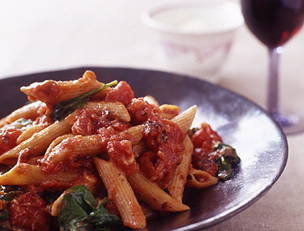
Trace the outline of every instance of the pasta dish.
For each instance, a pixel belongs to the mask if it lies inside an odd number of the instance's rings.
[[[0,181],[0,230],[31,231],[91,231],[122,230],[123,226],[133,229],[145,228],[150,217],[172,212],[182,212],[190,209],[183,201],[185,187],[200,189],[206,188],[231,178],[235,173],[240,161],[235,149],[224,143],[220,135],[205,122],[198,128],[191,128],[197,109],[195,105],[182,112],[178,106],[167,104],[160,105],[154,97],[148,96],[136,98],[130,85],[125,81],[105,83],[98,81],[94,72],[86,71],[81,78],[73,81],[58,81],[48,80],[21,87],[21,91],[27,96],[29,102],[0,120],[0,164],[1,168]]]

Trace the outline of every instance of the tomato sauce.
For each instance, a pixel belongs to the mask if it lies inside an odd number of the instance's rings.
[[[137,169],[137,167],[135,159],[135,155],[132,149],[132,143],[128,140],[122,140],[118,139],[113,139],[108,142],[108,144],[107,148],[109,157],[114,161],[116,165],[122,169],[126,174],[130,174],[134,173]]]
[[[22,133],[20,129],[11,128],[8,126],[9,127],[4,127],[0,129],[0,155],[7,151],[16,146],[16,141],[17,139],[21,134]]]
[[[143,98],[136,98],[138,99],[133,99],[132,102],[128,108],[128,110],[131,116],[132,120],[132,122],[136,124],[140,124],[145,122],[149,120],[158,120],[160,117],[161,112],[157,106],[150,104],[144,101]]]
[[[116,86],[109,91],[107,93],[105,97],[105,101],[110,101],[108,102],[114,101],[118,101],[122,103],[127,106],[128,105],[129,105],[134,97],[134,93],[132,89],[128,83],[124,81],[120,81]]]
[[[222,139],[218,133],[212,129],[210,125],[206,123],[203,123],[198,131],[195,132],[192,137],[192,141],[194,146],[194,152],[192,158],[192,164],[195,168],[203,170],[208,172],[215,177],[218,171],[218,167],[216,163],[215,162],[215,157],[214,155],[210,155],[214,150],[214,145],[218,142],[223,142]]]
[[[84,135],[82,136],[97,134],[102,133],[102,129],[105,128],[110,127],[114,128],[114,130],[118,131],[122,131],[130,127],[130,125],[124,122],[122,122],[113,117],[109,111],[105,110],[101,112],[97,112],[93,110],[89,109],[81,109],[77,117],[75,122],[72,127],[72,133],[75,135]]]
[[[10,217],[10,222],[13,227],[21,228],[32,231],[49,231],[51,217],[47,211],[46,204],[44,200],[35,192],[28,192],[21,195],[14,199],[11,203],[9,207]]]
[[[39,100],[43,102],[46,102],[51,104],[55,104],[57,101],[58,96],[62,94],[62,90],[57,82],[52,80],[46,80],[46,81],[39,83],[34,83],[27,87],[22,91],[28,94],[28,99],[31,101]]]
[[[131,117],[135,124],[142,123],[144,124],[144,141],[150,151],[143,153],[138,159],[141,170],[147,178],[157,183],[160,187],[165,188],[167,187],[174,173],[175,168],[181,162],[181,152],[184,148],[183,142],[184,136],[178,126],[171,121],[161,118],[161,113],[157,106],[149,104],[142,99],[134,99],[128,109]]]
[[[53,110],[53,106],[51,104],[41,103],[37,110],[37,117],[31,119],[35,120],[34,121],[34,124],[40,124],[49,125],[54,122],[51,116]]]

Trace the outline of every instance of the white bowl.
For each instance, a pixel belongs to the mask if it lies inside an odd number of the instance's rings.
[[[240,26],[244,24],[239,4],[226,0],[201,0],[199,1],[189,1],[170,3],[155,7],[144,12],[143,17],[145,24],[156,31],[158,35],[158,39],[161,50],[161,56],[163,60],[171,69],[185,73],[190,73],[214,82],[216,81],[215,76],[221,68],[229,52],[234,39],[235,34]]]

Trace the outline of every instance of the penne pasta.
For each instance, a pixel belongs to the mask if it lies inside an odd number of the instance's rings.
[[[194,119],[197,110],[197,106],[195,105],[191,107],[187,109],[187,110],[173,118],[172,121],[176,123],[179,126],[183,133],[187,133],[187,132],[190,128]]]
[[[53,216],[58,216],[58,214],[59,214],[62,203],[64,197],[68,192],[68,190],[65,190],[52,204],[50,210],[50,214]]]
[[[27,164],[25,163],[20,163],[22,164],[15,165],[11,170],[0,176],[0,184],[3,185],[21,185],[38,184],[42,182],[45,178],[45,176],[42,172],[40,168],[36,166]]]
[[[94,161],[99,174],[103,181],[107,189],[110,198],[114,201],[116,206],[120,213],[123,222],[125,226],[135,229],[140,229],[146,227],[146,220],[143,212],[136,198],[134,193],[125,176],[125,174],[112,163],[95,157]]]
[[[131,144],[136,144],[140,142],[143,137],[143,127],[142,125],[138,125],[133,127],[132,127],[126,130],[121,132],[120,135],[121,136],[126,139],[130,140],[133,143]]]
[[[67,138],[59,137],[57,141],[56,139],[54,144],[51,144],[42,160],[44,162],[53,165],[61,161],[78,156],[93,156],[106,151],[107,144],[107,140],[103,136],[99,135],[82,136],[80,135],[72,136],[68,135]],[[138,143],[142,138],[142,126],[138,126],[132,127],[120,133],[120,137],[130,140],[134,144]],[[58,142],[61,142],[56,145],[54,145]],[[0,158],[1,161],[1,155]]]
[[[192,168],[190,170],[187,182],[187,185],[194,188],[198,188],[200,189],[209,187],[218,183],[218,178],[213,176],[209,173],[208,172]]]
[[[173,177],[168,187],[169,194],[175,199],[179,201],[179,202],[183,202],[182,201],[184,190],[185,185],[187,181],[187,177],[189,172],[192,158],[193,149],[193,145],[189,137],[190,136],[186,136],[184,143],[185,148],[183,152],[182,153],[182,160],[180,164],[178,165],[176,169]]]
[[[106,151],[106,147],[107,143],[103,137],[99,135],[83,136],[80,135],[72,136],[69,135],[67,138],[63,137],[59,137],[55,142],[47,151],[45,155],[42,160],[42,162],[55,164],[61,161],[63,161],[69,158],[72,158],[76,156],[81,156],[96,155],[99,153]],[[60,144],[55,145],[55,143],[59,142],[61,140]]]
[[[43,82],[39,83],[34,83],[30,85],[25,87],[21,87],[21,91],[26,94],[31,101],[39,100],[40,101],[51,104],[55,104],[64,101],[78,96],[89,91],[103,86],[103,83],[96,80],[96,76],[94,72],[90,71],[86,71],[80,79],[72,81],[57,81],[47,80]]]
[[[6,117],[1,119],[0,120],[0,128],[1,128],[7,124]]]
[[[129,122],[131,119],[129,114],[126,108],[122,103],[118,102],[110,102],[100,101],[98,102],[88,102],[84,107],[84,108],[91,109],[95,111],[101,111],[106,110],[113,114],[116,118],[120,120],[125,122]]]
[[[71,137],[75,137],[74,136],[73,134],[66,134],[58,137],[54,140],[52,142],[48,147],[46,151],[44,156],[48,156],[49,154],[53,149],[54,148],[60,143],[64,140]]]
[[[159,106],[159,108],[161,112],[161,117],[165,119],[171,120],[172,119],[180,113],[180,108],[178,106],[174,105],[166,104],[162,104],[164,105]]]
[[[149,95],[147,96],[146,96],[143,98],[145,102],[146,102],[153,105],[159,106],[159,104],[155,97]]]
[[[24,141],[28,139],[34,135],[36,133],[42,130],[47,126],[44,125],[34,125],[30,127],[25,130],[18,138],[16,142],[18,144],[19,144]]]
[[[145,178],[142,173],[138,172],[128,176],[128,179],[133,189],[140,198],[152,208],[152,209],[160,211],[164,211],[175,212],[185,211],[191,209],[186,205],[181,203],[173,198],[159,187],[159,186]]]
[[[133,145],[133,151],[135,154],[136,159],[138,157],[146,150],[146,146],[145,146],[144,142],[140,141],[142,142],[140,142],[137,144]]]
[[[42,171],[38,166],[25,163],[21,163],[14,166],[14,167],[4,174],[0,175],[0,185],[23,185],[40,184],[45,181],[53,179],[55,180],[68,182],[74,180],[79,176],[76,172],[62,172],[50,175],[43,172]]]
[[[71,127],[64,119],[63,121],[57,122],[56,122],[37,133],[36,133],[30,138],[17,145],[17,146],[6,152],[0,156],[0,163],[5,164],[14,162],[15,163],[18,157],[20,152],[24,150],[27,150],[28,154],[32,156],[41,154],[42,152],[46,150],[49,145],[53,140],[59,136],[60,136],[69,132]]]
[[[41,108],[42,102],[37,101],[29,104],[27,104],[17,109],[10,114],[6,117],[0,120],[0,127],[4,126],[5,124],[9,124],[21,118],[28,119],[32,119],[37,117],[38,115],[38,110],[40,106]]]

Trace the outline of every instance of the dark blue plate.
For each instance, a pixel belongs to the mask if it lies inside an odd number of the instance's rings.
[[[222,136],[225,142],[236,148],[242,160],[240,169],[236,176],[225,183],[221,182],[217,185],[206,190],[187,191],[184,202],[191,207],[191,211],[156,218],[149,223],[147,230],[167,231],[172,230],[195,230],[216,224],[240,212],[252,204],[258,199],[276,182],[283,171],[286,164],[288,153],[286,138],[276,124],[263,109],[245,98],[230,91],[202,80],[195,79],[180,75],[156,71],[135,69],[88,67],[31,74],[0,80],[0,116],[4,116],[14,109],[26,103],[26,98],[18,90],[20,86],[27,85],[33,82],[49,79],[60,80],[77,79],[87,68],[95,71],[100,81],[108,82],[115,79],[128,81],[134,89],[137,96],[153,95],[162,103],[167,103],[179,105],[184,109],[192,105],[196,104],[199,108],[195,124],[205,121],[211,124]]]

